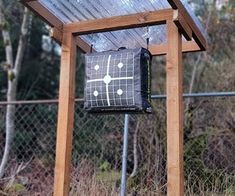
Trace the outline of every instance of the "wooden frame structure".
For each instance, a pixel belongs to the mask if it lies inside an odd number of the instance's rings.
[[[90,46],[79,37],[79,35],[87,34],[93,32],[103,32],[162,24],[167,24],[167,43],[160,45],[150,45],[149,49],[153,55],[166,55],[166,73],[167,81],[166,83],[167,95],[167,174],[168,178],[167,187],[168,196],[182,196],[184,193],[183,158],[183,97],[182,86],[183,76],[182,53],[189,52],[202,51],[206,50],[206,42],[205,38],[183,5],[180,0],[168,0],[173,9],[166,9],[150,12],[144,12],[140,13],[86,21],[69,24],[65,24],[61,21],[46,8],[36,0],[22,0],[23,4],[38,15],[52,27],[51,35],[62,47],[60,79],[59,102],[56,151],[55,180],[54,181],[54,196],[66,196],[69,194],[70,174],[70,168],[72,144],[72,138],[74,115],[74,108],[75,74],[76,46],[85,52],[89,52]],[[182,35],[187,40],[182,42]]]

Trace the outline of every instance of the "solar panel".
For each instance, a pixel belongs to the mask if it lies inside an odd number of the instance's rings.
[[[149,51],[143,48],[138,48],[136,49],[127,49],[116,51],[97,52],[97,53],[86,54],[85,59],[86,65],[85,88],[85,103],[84,105],[86,110],[92,112],[144,112],[151,113],[152,109],[150,104],[151,96],[150,74],[151,62],[151,55]]]

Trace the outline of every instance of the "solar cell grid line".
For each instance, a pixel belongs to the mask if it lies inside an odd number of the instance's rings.
[[[99,73],[97,78],[102,78],[102,72],[101,70],[103,66],[104,68],[104,56],[100,56],[100,59],[95,66],[98,66],[97,73]],[[99,101],[98,104],[99,105],[101,106],[104,105],[103,102],[103,100],[101,100],[103,96],[102,90],[103,86],[103,82],[101,81],[102,82],[97,82],[98,84],[98,88],[99,96],[97,97]]]
[[[135,71],[134,66],[135,68],[134,63],[134,53],[132,53],[132,65],[133,63],[132,69],[133,70],[132,73],[133,77],[135,72],[133,71]],[[133,99],[133,105],[135,105],[134,94],[134,80],[133,78],[132,85]]]
[[[89,75],[92,79],[93,77],[92,71],[93,72],[91,68],[93,64],[95,58],[94,55],[91,59],[90,66],[90,75]],[[91,93],[93,91],[90,91],[91,101],[91,105],[93,106],[93,95]],[[91,83],[90,86],[91,84],[91,89],[93,89],[93,87]]]
[[[112,59],[111,57],[110,61],[109,74],[112,79],[112,76],[114,64],[114,61],[113,63],[115,55],[112,55]],[[112,82],[113,84],[112,80],[111,80],[109,84],[109,88],[110,98],[110,105],[114,105],[112,97],[113,95],[112,86]]]
[[[97,96],[95,96],[96,104],[97,106],[98,104],[97,97],[98,97],[98,93],[96,85],[97,83],[95,81],[95,89],[94,93],[97,94]],[[97,73],[96,66],[92,69],[95,69],[96,70],[95,74],[97,79]],[[97,63],[99,62],[99,58],[98,56]],[[97,64],[97,66],[98,66],[98,65]]]
[[[119,85],[118,89],[122,88],[121,87],[121,83],[120,85],[121,81],[120,79],[119,81]],[[120,106],[122,106],[122,101],[121,97],[119,97],[120,99]],[[123,60],[122,61],[123,57],[123,54],[121,53],[120,55],[122,56],[120,58],[122,62]],[[121,72],[119,72],[119,77],[121,77]],[[120,63],[121,63],[121,62],[120,61]]]
[[[132,59],[131,57],[132,65],[132,70],[131,68],[132,72],[133,73],[131,73],[133,77],[133,78],[132,82],[131,80],[132,84],[134,84],[134,53],[133,52],[131,53]],[[134,89],[133,86],[135,85],[132,85],[132,91],[134,94]],[[132,104],[133,104],[133,103],[132,102]]]
[[[96,78],[100,78],[100,74],[98,74],[99,72],[100,66],[103,66],[101,65],[100,65],[101,59],[99,55],[98,58],[97,62],[94,62],[96,63],[92,65],[97,74],[96,77]],[[100,97],[101,96],[100,85],[101,84],[103,83],[101,82],[95,82],[96,88],[97,86],[96,91],[94,95],[96,98],[96,99],[100,100],[99,96]],[[95,104],[99,106],[100,101]],[[97,85],[98,83],[98,87]]]
[[[102,78],[102,72],[100,71],[104,66],[104,61],[103,63],[104,59],[104,56],[101,56],[99,62],[98,61],[96,65],[95,65],[97,73],[99,73],[97,78]],[[98,84],[98,88],[99,96],[97,97],[99,101],[97,105],[100,106],[104,105],[103,103],[102,96],[103,98],[102,90],[103,82],[101,81],[102,82],[97,82]]]
[[[135,94],[134,90],[135,90],[134,84],[135,82],[133,79],[132,84],[132,98],[131,96],[132,101],[132,105],[136,104],[135,103],[134,94]],[[132,70],[133,76],[135,72],[135,65],[134,67],[133,65]],[[134,66],[134,58],[132,61],[132,62]],[[134,57],[134,52],[133,54],[133,59]]]
[[[93,72],[94,74],[94,66],[98,61],[95,56],[94,58],[93,56],[92,61],[90,65],[91,74],[90,76],[91,78],[95,78]],[[92,91],[91,89],[90,93],[92,97],[92,104],[94,102],[94,98],[96,98],[96,93],[98,97],[98,92],[96,90],[96,84],[95,82],[93,87],[92,85]],[[93,91],[93,95],[92,93]]]
[[[125,88],[126,92],[126,103],[128,106],[128,102],[127,89],[128,91],[127,85],[127,81],[128,81],[126,78],[126,90]],[[127,74],[128,60],[128,54],[130,53],[127,53],[127,57],[125,69],[126,71],[126,76],[127,78]]]
[[[122,102],[124,106],[125,105],[127,104],[127,100],[125,98],[125,94],[127,94],[126,90],[126,86],[125,86],[127,79],[127,77],[125,81],[121,81],[121,88],[118,90],[122,90],[123,93],[122,94],[120,97],[122,98]],[[122,71],[122,69],[125,70],[125,69],[128,65],[128,61],[127,56],[128,58],[128,53],[124,54],[123,53],[123,58],[122,60],[123,66],[124,67],[119,70]],[[123,76],[121,73],[122,77],[125,76],[126,76],[126,72],[124,71]]]
[[[122,70],[121,71],[122,67],[126,66],[125,62],[124,58],[125,60],[125,54],[121,53],[121,60],[119,65],[123,65],[121,66],[119,66],[119,70],[120,74],[121,77],[119,78],[123,77]],[[122,90],[122,94],[123,92],[122,88],[123,90],[122,81],[123,80],[118,80],[120,81],[119,85],[121,86],[118,87],[118,91]],[[119,96],[121,104],[121,105],[125,105],[125,103],[123,99],[122,98],[121,93]]]
[[[115,55],[116,58],[114,58],[113,73],[113,77],[115,77],[116,69],[117,66],[119,61],[118,59],[118,55]],[[113,81],[113,86],[112,84],[113,88],[113,94],[114,102],[114,106],[117,106],[116,100],[115,96],[116,97],[115,89],[116,91],[115,86],[115,81]]]
[[[102,56],[101,67],[101,72],[100,76],[102,79],[102,73],[104,73],[104,66],[105,62],[104,64],[105,60],[105,56]],[[103,89],[104,85],[102,81],[101,83],[101,98],[102,106],[105,106],[103,98]]]
[[[129,56],[129,51],[127,54],[127,58],[126,62],[127,60],[126,65],[126,78],[128,76],[127,73],[128,64]],[[129,105],[128,100],[127,91],[128,89],[127,84],[128,86],[127,82],[127,78],[126,80],[126,104]]]
[[[91,92],[90,94],[87,90],[87,94],[89,94],[90,98],[90,101],[89,102],[91,105],[92,107],[92,97]],[[91,66],[91,62],[90,58],[87,57],[88,65],[89,66]],[[89,73],[87,73],[90,77],[91,74],[91,69],[89,69]],[[88,84],[86,85],[89,85],[91,88],[91,84],[86,83]],[[89,95],[87,95],[87,96],[88,96]]]
[[[92,58],[91,69],[89,69],[93,71],[91,71],[92,75],[91,73],[91,78],[97,78],[97,76],[94,70],[95,70],[95,66],[93,65],[96,65],[99,61],[99,55],[98,57],[94,56],[96,57]],[[97,106],[97,98],[99,93],[96,89],[96,81],[94,84],[93,95],[92,94],[92,90],[91,93],[92,97],[93,97],[92,102],[96,104]]]
[[[120,67],[121,63],[123,63],[123,54],[122,53],[119,55],[116,56],[119,57],[119,61],[117,65],[117,71],[118,69],[117,73],[118,71],[118,77],[121,78],[122,76],[122,71]],[[123,105],[122,104],[122,99],[120,95],[119,97],[117,93],[116,95],[116,99],[117,98],[119,102],[119,106]],[[119,88],[120,90],[121,88],[121,80],[118,80],[118,85],[116,89],[118,93]]]

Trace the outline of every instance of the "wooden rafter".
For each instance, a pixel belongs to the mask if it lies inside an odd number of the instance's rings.
[[[41,19],[52,27],[52,29],[50,33],[51,37],[55,39],[60,45],[62,41],[63,29],[63,22],[61,21],[53,14],[46,8],[36,0],[22,0],[22,3],[32,11],[38,15]],[[88,44],[80,38],[78,38],[80,37],[76,38],[76,43],[79,48],[84,52],[89,52],[90,50],[90,48],[89,44]],[[95,51],[94,49],[93,51]]]
[[[200,48],[195,41],[183,41],[182,44],[182,52],[184,53],[193,52],[197,52],[201,50]],[[167,42],[166,44],[152,45],[149,46],[149,49],[150,51],[153,56],[166,55],[167,53]]]
[[[171,5],[173,9],[178,9],[180,13],[181,13],[183,17],[191,28],[193,32],[193,37],[195,41],[196,41],[199,46],[203,51],[206,50],[206,40],[204,36],[193,20],[192,18],[184,6],[181,1],[177,0],[168,0],[169,4]]]
[[[91,49],[90,45],[89,45],[82,39],[78,36],[76,36],[75,39],[76,44],[80,50],[81,49],[84,53],[89,53]],[[58,44],[61,44],[62,43],[62,39],[63,35],[62,31],[61,31],[56,28],[51,28],[50,32],[50,36],[55,40],[56,40]],[[96,50],[94,49],[91,50],[94,52],[96,52]]]
[[[188,24],[184,19],[182,15],[180,14],[178,10],[175,10],[174,13],[174,18],[173,20],[176,25],[178,28],[181,34],[182,33],[186,39],[187,40],[189,41],[192,40],[192,30]]]
[[[63,22],[61,21],[53,14],[46,8],[40,3],[36,0],[21,0],[22,3],[37,15],[44,21],[51,26],[56,28],[62,30],[63,26]]]

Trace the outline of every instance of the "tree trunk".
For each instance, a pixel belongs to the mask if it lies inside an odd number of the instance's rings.
[[[134,166],[131,174],[130,177],[135,177],[136,173],[137,173],[138,163],[138,155],[137,148],[137,144],[138,140],[137,142],[138,136],[139,125],[140,123],[138,119],[136,127],[134,134],[133,145],[133,150],[134,162]]]
[[[7,98],[7,102],[15,101],[16,100],[16,96],[18,80],[21,67],[23,58],[23,55],[25,50],[28,31],[29,25],[29,14],[27,9],[25,9],[23,17],[23,19],[21,27],[21,33],[18,46],[16,58],[15,62],[14,64],[13,56],[13,52],[9,29],[5,28],[2,29],[2,34],[5,46],[5,50],[6,60],[8,75],[8,85]],[[0,169],[0,177],[1,179],[4,175],[4,171],[9,160],[9,156],[12,144],[13,136],[14,138],[15,122],[15,105],[11,104],[8,104],[6,110],[6,138],[4,152],[1,162]],[[8,26],[3,12],[5,9],[4,4],[2,0],[0,0],[0,23],[2,27],[4,26]]]

